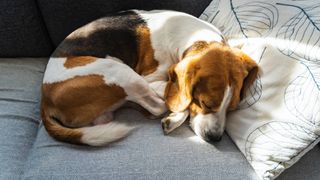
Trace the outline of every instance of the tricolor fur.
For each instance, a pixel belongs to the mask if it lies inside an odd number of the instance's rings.
[[[251,59],[238,51],[227,47],[221,34],[215,27],[188,14],[171,11],[134,11],[123,12],[94,21],[78,29],[69,35],[58,47],[49,60],[43,81],[42,92],[41,113],[44,124],[49,134],[60,140],[74,143],[98,146],[106,144],[120,139],[127,135],[133,127],[112,121],[113,117],[112,113],[120,107],[130,102],[142,107],[155,116],[159,116],[167,111],[167,107],[174,113],[162,120],[163,128],[166,133],[170,132],[181,124],[190,114],[192,127],[199,136],[206,136],[206,132],[200,133],[199,126],[214,127],[218,123],[202,123],[217,117],[224,116],[227,109],[233,109],[240,99],[240,92],[243,86],[252,83],[255,78],[257,71],[251,72],[257,66]],[[217,129],[223,132],[224,118]],[[203,101],[215,101],[206,103],[213,107],[204,107]],[[201,83],[214,83],[217,85],[210,85]]]

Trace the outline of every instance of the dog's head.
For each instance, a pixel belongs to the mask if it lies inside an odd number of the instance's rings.
[[[201,44],[188,50],[185,54],[182,61],[177,64],[171,66],[169,70],[169,81],[166,88],[165,96],[167,105],[172,112],[180,112],[189,109],[190,113],[191,127],[197,135],[208,141],[213,141],[220,140],[224,130],[226,114],[227,110],[234,110],[237,106],[246,91],[256,78],[258,73],[258,67],[255,61],[238,49],[230,47],[220,43],[217,42],[208,44]]]

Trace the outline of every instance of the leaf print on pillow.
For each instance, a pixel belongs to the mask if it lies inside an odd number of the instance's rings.
[[[219,14],[220,10],[218,10],[220,2],[220,0],[213,0],[208,7],[201,15],[199,18],[205,21],[212,23],[216,16]]]
[[[257,1],[249,2],[236,6],[232,0],[230,0],[230,6],[231,10],[226,18],[222,18],[217,21],[217,27],[222,30],[223,34],[228,38],[245,37],[245,38],[252,37],[260,37],[264,36],[269,33],[278,22],[278,10],[273,4]]]
[[[244,153],[247,159],[258,174],[262,175],[264,179],[273,179],[283,171],[284,169],[289,167],[291,163],[290,160],[296,156],[295,152],[299,152],[303,150],[318,137],[308,126],[303,126],[295,122],[290,122],[272,121],[258,127],[249,134],[245,142],[245,146]]]
[[[295,59],[300,60],[312,62],[319,62],[320,60],[320,3],[315,4],[304,7],[299,6],[290,4],[277,3],[277,5],[282,6],[286,6],[298,12],[292,17],[283,25],[281,27],[278,32],[276,36],[278,38],[284,39],[289,41],[283,46],[278,49],[283,53],[283,54]]]
[[[289,111],[296,117],[309,125],[314,126],[320,126],[320,85],[319,87],[320,81],[320,70],[318,65],[306,65],[303,63],[306,67],[306,71],[298,76],[297,78],[293,80],[287,88],[285,92],[285,103]]]

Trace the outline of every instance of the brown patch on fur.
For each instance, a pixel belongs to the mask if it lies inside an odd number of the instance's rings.
[[[99,116],[110,108],[115,104],[121,102],[126,96],[124,89],[116,85],[106,85],[102,76],[96,75],[90,75],[86,76],[77,76],[66,81],[49,84],[43,84],[42,89],[42,100],[41,104],[42,118],[45,126],[50,135],[62,141],[75,142],[79,142],[82,134],[80,129],[72,129],[89,125]]]
[[[240,51],[225,45],[217,42],[207,43],[208,44],[200,42],[198,44],[188,50],[185,55],[185,58],[192,58],[188,63],[184,69],[178,69],[174,64],[169,71],[170,78],[165,92],[166,101],[170,110],[174,112],[184,110],[189,106],[191,113],[202,113],[217,112],[219,109],[224,96],[225,89],[229,86],[232,86],[233,90],[233,96],[230,104],[229,105],[229,110],[232,110],[236,108],[241,98],[241,94],[253,83],[257,76],[258,70],[258,66],[251,58]],[[181,101],[181,96],[185,100]]]
[[[150,31],[148,27],[144,25],[141,25],[136,28],[136,32],[138,39],[138,60],[137,64],[134,69],[138,74],[143,75],[145,76],[154,72],[155,72],[159,64],[154,58],[154,51],[151,44],[150,33]]]
[[[198,114],[198,113],[207,114],[208,112],[208,110],[202,109],[202,107],[197,103],[194,102],[196,101],[192,101],[189,107],[189,111],[191,116],[194,116]]]
[[[51,136],[61,141],[69,142],[75,144],[81,144],[81,138],[83,134],[82,134],[81,130],[77,129],[70,129],[60,125],[56,120],[46,114],[46,110],[44,109],[48,108],[44,105],[42,105],[41,108],[41,115],[44,126]]]
[[[169,76],[169,80],[166,87],[164,95],[168,108],[173,112],[180,112],[185,110],[189,105],[192,101],[192,90],[194,83],[194,79],[190,77],[194,73],[193,69],[185,68],[180,69],[182,68],[177,69],[175,64],[170,67],[170,68],[168,72]]]
[[[185,50],[182,56],[182,58],[185,58],[187,55],[190,56],[197,54],[204,51],[204,50],[209,48],[209,43],[205,41],[197,41],[195,42],[194,43],[194,44]]]
[[[64,65],[65,67],[69,69],[72,68],[80,66],[84,66],[93,62],[96,61],[97,58],[96,57],[88,56],[75,56],[71,57],[68,57],[65,62]]]

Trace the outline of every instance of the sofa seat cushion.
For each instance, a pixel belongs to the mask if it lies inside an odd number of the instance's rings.
[[[146,119],[139,113],[131,109],[124,109],[117,113],[116,119],[124,121],[131,125],[138,127],[131,135],[121,141],[112,144],[106,147],[97,148],[93,147],[72,145],[55,141],[54,139],[50,138],[42,126],[39,132],[31,154],[25,168],[24,179],[130,179],[236,179],[257,179],[256,175],[243,156],[226,134],[221,142],[213,144],[209,144],[196,137],[187,124],[184,125],[168,136],[164,136],[160,124],[160,120],[150,120]]]
[[[35,59],[22,58],[22,59],[2,59],[0,61],[0,163],[0,179],[18,179],[22,175],[25,163],[36,136],[39,122],[39,92],[45,65],[48,60],[43,58]]]
[[[25,58],[21,59],[1,59],[0,60],[0,170],[0,179],[81,179],[184,179],[258,179],[252,168],[227,135],[224,135],[221,142],[211,144],[204,142],[194,135],[186,123],[170,135],[164,137],[160,125],[160,120],[147,120],[139,113],[131,109],[124,109],[117,113],[116,119],[138,127],[129,137],[105,147],[93,147],[72,145],[56,141],[49,136],[40,122],[39,113],[39,107],[40,87],[46,63],[46,59]],[[295,180],[307,178],[312,179],[319,179],[319,172],[320,148],[317,146],[307,154],[297,163],[277,178]]]
[[[316,180],[320,179],[320,174],[319,170],[320,166],[319,164],[320,156],[320,145],[317,145],[306,154],[296,163],[291,167],[282,173],[277,179],[278,180],[297,180],[301,179]]]

